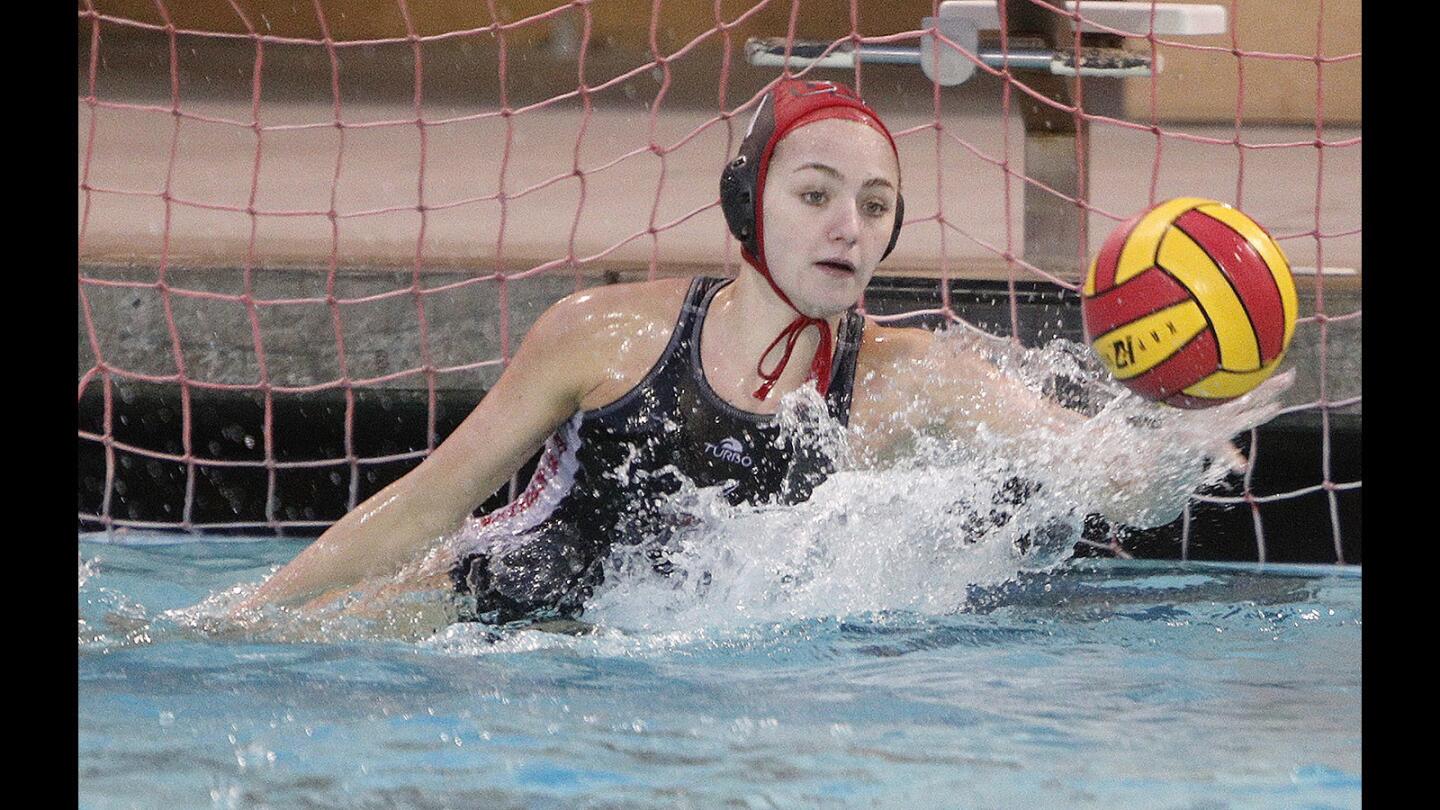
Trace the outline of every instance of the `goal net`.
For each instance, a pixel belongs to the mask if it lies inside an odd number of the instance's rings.
[[[423,459],[495,381],[534,318],[558,297],[588,286],[663,276],[734,272],[740,256],[718,209],[717,180],[763,90],[784,72],[851,82],[892,125],[906,180],[905,233],[862,304],[873,315],[933,324],[962,321],[1030,345],[1057,336],[1079,339],[1079,273],[1112,227],[1148,205],[1173,196],[1209,196],[1238,206],[1273,232],[1296,268],[1302,311],[1288,362],[1298,373],[1281,418],[1248,438],[1256,462],[1238,491],[1199,496],[1173,531],[1124,539],[1113,549],[1205,557],[1208,513],[1242,517],[1249,557],[1359,561],[1360,2],[1329,0],[1280,11],[1259,0],[1220,0],[1223,32],[1169,33],[1169,5],[1140,2],[1141,22],[1118,29],[1080,3],[994,2],[973,43],[936,26],[954,4],[912,0],[884,4],[806,0],[486,0],[470,3],[304,0],[80,0],[78,10],[79,528],[312,535]],[[1026,63],[1038,51],[1073,65],[1095,54],[1152,69],[1099,75]],[[970,65],[961,84],[886,54],[910,50]],[[1307,527],[1301,540],[1279,539],[1300,518]]]

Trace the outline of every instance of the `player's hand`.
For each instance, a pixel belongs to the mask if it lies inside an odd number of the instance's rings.
[[[1222,463],[1234,474],[1242,475],[1249,470],[1249,460],[1241,450],[1232,442],[1227,442],[1216,461]]]
[[[1281,395],[1293,385],[1295,373],[1292,369],[1273,376],[1260,384],[1255,390],[1237,399],[1211,409],[1221,425],[1225,435],[1235,435],[1252,429],[1271,420],[1282,410]],[[1211,460],[1225,465],[1232,473],[1243,474],[1249,470],[1249,459],[1232,441],[1227,441],[1209,456]]]

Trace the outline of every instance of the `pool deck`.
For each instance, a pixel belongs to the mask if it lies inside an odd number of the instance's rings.
[[[346,105],[342,134],[328,105],[270,102],[261,107],[258,135],[248,101],[186,102],[182,120],[161,109],[93,109],[80,101],[78,151],[83,182],[108,192],[78,193],[82,260],[95,263],[159,261],[168,229],[168,262],[189,265],[230,266],[327,266],[333,253],[344,268],[415,269],[456,269],[520,271],[574,258],[582,269],[692,273],[738,259],[715,200],[718,171],[742,133],[708,111],[597,108],[587,119],[578,109],[540,109],[509,118],[476,118],[480,109],[438,105],[425,110],[423,186],[420,160],[422,133],[408,104]],[[1091,128],[1089,243],[1092,252],[1113,225],[1157,198],[1203,195],[1232,202],[1243,170],[1241,206],[1278,237],[1295,267],[1324,267],[1341,286],[1360,267],[1361,144],[1315,149],[1313,127],[1254,126],[1240,133],[1247,148],[1201,141],[1234,139],[1234,126],[1167,125],[1184,137],[1157,138],[1146,130],[1098,123]],[[942,115],[943,134],[932,128],[933,117],[899,113],[890,122],[899,137],[909,226],[885,268],[888,273],[977,278],[1008,278],[1003,251],[1023,254],[1023,136],[1017,115],[1007,128],[994,114],[959,111]],[[1323,136],[1331,144],[1359,138],[1357,129],[1332,129]]]

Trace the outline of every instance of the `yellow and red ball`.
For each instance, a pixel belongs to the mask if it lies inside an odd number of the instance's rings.
[[[1273,238],[1253,220],[1230,205],[1202,198],[1181,198],[1164,202],[1121,224],[1107,239],[1090,266],[1081,295],[1086,339],[1118,380],[1146,398],[1185,408],[1205,408],[1242,395],[1271,375],[1282,360],[1292,338],[1297,315],[1297,295],[1288,262]]]

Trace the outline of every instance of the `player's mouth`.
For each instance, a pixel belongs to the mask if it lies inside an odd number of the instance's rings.
[[[816,266],[821,268],[829,274],[847,277],[851,276],[855,273],[856,267],[850,262],[843,259],[827,259],[815,263]]]

